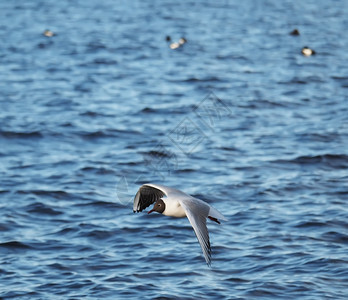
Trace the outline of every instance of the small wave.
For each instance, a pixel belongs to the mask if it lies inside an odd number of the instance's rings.
[[[48,266],[48,267],[53,268],[57,270],[62,270],[62,271],[66,270],[70,270],[69,268],[59,263],[53,263],[49,265]]]
[[[278,286],[278,293],[275,293],[267,289],[270,287],[266,287],[268,288],[258,288],[251,290],[253,291],[249,291],[245,294],[248,296],[257,297],[274,297],[279,296],[279,290],[280,288]]]
[[[95,51],[99,50],[106,49],[106,45],[103,43],[99,41],[92,41],[87,44],[88,49],[87,52],[90,52],[95,53]]]
[[[135,166],[142,165],[143,163],[143,161],[137,161],[139,162],[131,161],[122,161],[124,162],[119,162],[118,165]]]
[[[87,232],[85,234],[81,234],[89,238],[91,238],[99,240],[103,240],[108,239],[114,236],[115,236],[115,231],[101,230],[94,230]]]
[[[58,190],[19,190],[15,192],[19,194],[33,194],[37,196],[48,196],[57,199],[65,199],[71,196],[70,195],[70,194],[64,191]]]
[[[116,135],[114,133],[106,131],[100,130],[96,131],[90,132],[80,132],[80,136],[86,139],[106,138],[112,137],[116,137]]]
[[[39,131],[20,132],[10,131],[0,131],[0,136],[2,136],[8,138],[39,138],[43,137],[42,133]]]
[[[324,222],[312,221],[304,221],[299,223],[294,227],[299,228],[303,228],[320,227],[325,227],[329,225]]]
[[[338,139],[339,137],[340,136],[336,133],[324,134],[320,133],[316,133],[310,132],[312,133],[304,133],[299,135],[298,137],[298,141],[303,141],[303,139],[309,140],[315,142],[332,142]]]
[[[290,80],[288,81],[279,81],[278,84],[305,84],[309,83],[305,80],[295,77]]]
[[[15,249],[31,249],[32,247],[24,243],[17,241],[13,240],[15,241],[11,241],[0,243],[0,248]]]
[[[343,266],[347,265],[348,261],[347,260],[331,258],[321,257],[322,258],[317,258],[307,261],[302,265],[306,268],[310,268],[323,271],[326,270],[332,269],[332,272],[338,274],[342,272],[343,269],[345,272],[345,268]]]
[[[182,82],[186,83],[203,82],[225,82],[221,78],[213,76],[212,77],[200,78],[192,77],[184,79],[182,79],[168,80],[171,82]]]
[[[121,135],[138,135],[139,133],[138,131],[126,130],[110,129],[107,129],[103,130],[98,130],[89,132],[87,131],[81,131],[77,133],[78,135],[87,140],[92,140],[102,138],[113,138],[118,137]]]
[[[154,113],[158,111],[154,109],[149,107],[146,107],[142,109],[141,112],[144,113]]]
[[[344,88],[347,88],[348,86],[348,77],[344,76],[331,76],[331,78],[340,83],[342,84],[340,85]]]
[[[172,153],[168,151],[160,151],[152,150],[150,151],[141,153],[143,154],[143,155],[151,157],[160,158],[168,158],[172,156]]]
[[[87,202],[79,203],[73,206],[80,207],[89,207],[87,206],[95,207],[99,207],[99,209],[101,208],[114,209],[122,207],[124,207],[118,203],[112,202],[104,201],[98,200],[100,201],[91,201]]]
[[[91,167],[87,166],[80,169],[80,170],[84,172],[93,172],[93,173],[102,175],[107,174],[113,174],[115,173],[114,170],[101,167]]]
[[[235,147],[231,146],[223,146],[218,149],[220,149],[226,151],[239,151],[239,149]]]
[[[343,169],[348,167],[348,155],[342,154],[323,154],[325,155],[305,156],[300,156],[293,159],[287,160],[277,160],[272,162],[277,163],[285,163],[304,165],[316,165],[320,164],[326,166],[324,165],[334,168]]]
[[[63,213],[61,212],[56,210],[40,202],[39,202],[27,206],[27,211],[30,213],[34,213],[48,215],[59,215]]]
[[[200,78],[192,77],[181,81],[186,82],[221,82],[222,80],[220,78],[213,76],[212,77]]]
[[[323,240],[332,242],[342,244],[348,244],[348,235],[339,232],[333,231],[328,231],[330,232],[325,232],[325,233],[321,235],[321,237]]]
[[[347,155],[325,154],[324,155],[310,156],[301,156],[295,159],[294,161],[295,163],[306,164],[312,164],[323,163],[333,167],[340,168],[344,168],[348,167],[348,155]]]
[[[242,278],[233,277],[225,279],[227,281],[233,282],[236,283],[250,283],[250,281]]]
[[[53,233],[48,234],[51,235],[58,235],[58,236],[62,235],[62,236],[75,234],[76,233],[80,230],[79,229],[71,227],[65,227],[67,228],[63,228]]]
[[[127,276],[121,276],[115,275],[111,277],[105,279],[106,282],[131,282],[134,281]],[[119,265],[112,267],[115,268],[124,268],[128,266],[124,264],[117,264]]]
[[[78,114],[82,116],[93,117],[109,117],[113,115],[107,115],[109,114],[93,111],[85,111]]]
[[[139,112],[144,113],[157,113],[162,115],[165,114],[185,114],[189,112],[193,112],[196,108],[196,106],[192,105],[183,105],[185,106],[166,108],[157,108],[155,109],[151,107],[146,107],[144,108]]]
[[[224,54],[218,54],[217,56],[216,54],[216,59],[221,60],[230,60],[243,61],[247,62],[250,60],[247,57],[239,55],[231,54],[222,55]]]
[[[242,105],[239,106],[242,107],[255,109],[260,108],[266,108],[283,107],[287,107],[288,105],[288,103],[282,102],[277,102],[269,100],[264,99],[260,99],[258,100],[254,100],[246,103]]]
[[[288,81],[281,81],[277,83],[282,84],[306,84],[314,82],[317,83],[321,83],[325,82],[324,80],[317,76],[308,76],[303,78],[295,77]]]
[[[93,60],[94,65],[95,64],[102,65],[116,65],[117,63],[117,61],[112,59],[102,58],[97,58]]]
[[[184,168],[186,169],[179,169],[175,170],[175,173],[180,173],[178,174],[183,173],[189,173],[196,172],[197,170],[189,168]]]

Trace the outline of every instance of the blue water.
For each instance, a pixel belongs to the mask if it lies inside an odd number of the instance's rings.
[[[0,1],[0,298],[5,299],[346,299],[348,292],[348,40],[348,1],[103,1]],[[208,221],[213,253],[212,269],[206,265],[199,245],[187,220],[132,212],[132,200],[139,186],[146,182],[156,182],[179,188],[212,204],[230,219],[220,225]],[[185,36],[187,43],[175,50],[169,49],[168,34],[174,42]],[[303,45],[316,49],[316,56],[305,57],[300,54]],[[56,34],[52,38],[42,35],[47,28]],[[299,28],[300,36],[288,35],[295,28]]]

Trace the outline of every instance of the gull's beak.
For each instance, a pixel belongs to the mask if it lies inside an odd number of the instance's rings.
[[[155,209],[153,209],[149,211],[148,214],[152,213],[154,210]]]

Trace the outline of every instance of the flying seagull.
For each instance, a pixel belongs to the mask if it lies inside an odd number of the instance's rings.
[[[206,262],[210,266],[211,264],[211,250],[208,230],[206,224],[206,217],[220,225],[219,219],[228,221],[221,213],[207,203],[197,198],[195,198],[179,190],[166,186],[149,183],[141,186],[134,198],[133,212],[140,212],[149,206],[154,203],[153,209],[148,212],[148,214],[155,211],[164,215],[174,217],[187,217],[193,228],[202,249]]]

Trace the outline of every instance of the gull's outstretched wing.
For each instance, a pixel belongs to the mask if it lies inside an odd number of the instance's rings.
[[[134,199],[133,210],[133,212],[140,212],[158,200],[164,196],[179,196],[183,197],[184,196],[188,196],[188,195],[181,191],[173,188],[161,185],[149,183],[142,185],[139,189]]]
[[[210,209],[209,205],[199,200],[192,197],[188,197],[179,200],[186,213],[187,216],[195,232],[197,238],[201,246],[206,262],[210,267],[211,263],[211,250],[209,238],[209,234],[206,223],[206,219],[208,215]]]
[[[139,189],[136,195],[135,195],[133,207],[133,212],[140,212],[158,200],[162,197],[166,195],[164,191],[155,187],[145,184],[144,183]]]

